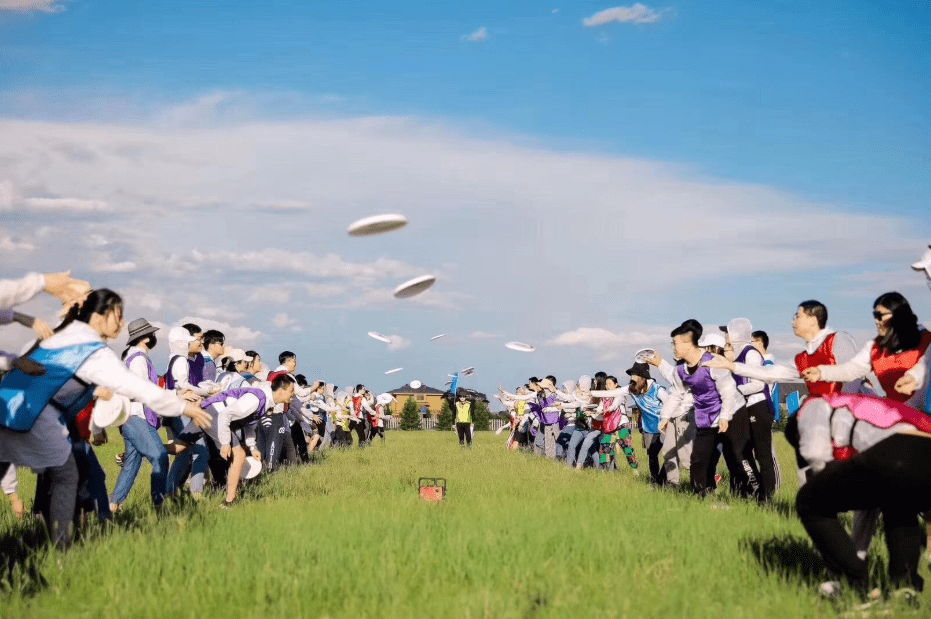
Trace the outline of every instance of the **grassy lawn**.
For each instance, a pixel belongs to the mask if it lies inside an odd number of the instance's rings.
[[[67,553],[43,549],[1,584],[0,616],[12,618],[237,617],[597,617],[668,618],[675,617],[832,617],[840,610],[817,599],[816,585],[827,577],[791,507],[797,484],[791,453],[781,434],[777,436],[785,482],[774,506],[764,508],[724,497],[701,501],[685,494],[656,491],[624,465],[620,472],[572,471],[551,461],[503,450],[504,437],[480,432],[473,450],[461,450],[453,433],[391,431],[386,442],[364,451],[328,452],[321,464],[292,468],[264,478],[246,489],[243,502],[228,512],[219,509],[220,495],[171,507],[156,515],[148,503],[148,462],[124,510],[106,532],[97,524]],[[420,476],[446,476],[450,494],[443,504],[427,504],[417,497],[417,483]],[[8,553],[30,526],[13,519],[8,503],[0,507],[0,542]],[[112,491],[118,471],[112,456],[123,447],[120,439],[98,449]],[[34,476],[21,473],[21,495],[31,504]],[[873,550],[882,572],[884,545],[877,537]],[[646,458],[640,449],[641,471]]]

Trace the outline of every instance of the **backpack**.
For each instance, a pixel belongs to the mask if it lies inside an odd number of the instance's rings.
[[[104,342],[92,342],[56,349],[36,348],[27,355],[29,359],[44,366],[46,372],[41,376],[31,376],[15,369],[5,375],[0,383],[0,426],[16,432],[24,433],[29,431],[48,404],[57,409],[66,425],[71,423],[91,401],[94,389],[92,385],[76,377],[76,372],[93,353],[105,347]],[[73,378],[86,388],[68,404],[54,400],[60,389]]]

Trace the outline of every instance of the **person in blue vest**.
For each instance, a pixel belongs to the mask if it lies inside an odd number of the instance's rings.
[[[47,507],[46,518],[53,542],[63,546],[68,543],[76,503],[79,474],[70,438],[78,414],[84,409],[96,392],[102,395],[107,392],[123,395],[148,407],[163,417],[189,416],[199,427],[209,426],[212,417],[198,406],[131,373],[105,342],[117,338],[124,324],[122,298],[112,290],[94,290],[80,302],[68,308],[65,318],[53,336],[36,344],[25,356],[47,368],[43,376],[30,376],[20,371],[9,372],[0,383],[0,460],[42,471],[37,487],[47,487],[50,493],[47,497],[38,497]]]
[[[667,396],[667,390],[651,378],[648,364],[639,362],[634,364],[626,372],[630,377],[629,389],[628,393],[630,398],[634,400],[641,414],[640,419],[643,446],[647,453],[651,478],[651,482],[658,485],[666,484],[665,469],[660,467],[659,457],[663,443],[663,436],[659,429],[663,404]]]

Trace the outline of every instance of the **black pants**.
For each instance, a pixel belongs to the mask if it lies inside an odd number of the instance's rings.
[[[931,439],[908,435],[895,435],[883,440],[850,460],[830,463],[801,488],[797,496],[796,507],[801,521],[829,568],[847,577],[853,585],[865,591],[868,587],[867,561],[859,558],[852,540],[836,516],[843,511],[877,509],[882,510],[886,541],[889,553],[889,577],[894,586],[910,586],[919,590],[923,589],[923,580],[918,574],[919,561],[925,544],[925,534],[916,516],[931,506]]]
[[[758,498],[762,501],[768,501],[776,491],[776,464],[773,456],[772,441],[772,427],[774,420],[774,415],[768,401],[764,400],[747,407],[752,447],[759,474],[759,483]]]
[[[697,428],[693,441],[690,468],[691,482],[695,493],[701,496],[705,496],[714,490],[716,486],[714,479],[715,473],[715,465],[719,457],[717,449],[724,441],[724,435],[718,432],[717,428]]]
[[[730,474],[730,487],[732,493],[745,498],[757,494],[759,487],[759,474],[753,456],[753,446],[751,438],[749,414],[745,407],[741,407],[734,415],[728,425],[727,432],[722,434],[722,453]],[[712,478],[715,473],[712,469]]]
[[[265,428],[265,447],[263,455],[263,467],[273,470],[284,458],[293,463],[297,462],[297,455],[290,431],[290,423],[286,416],[282,414],[271,415],[271,424]]]
[[[644,437],[650,437],[646,447],[651,482],[662,486],[665,482],[665,470],[661,468],[660,461],[660,453],[662,449],[663,439],[663,435],[658,433],[656,434],[643,434]]]
[[[461,446],[466,444],[471,445],[473,437],[472,436],[471,424],[467,423],[456,423],[456,428],[459,439]]]
[[[380,427],[372,426],[369,433],[369,441],[373,441],[376,436],[380,437],[383,442],[385,439],[384,427]]]
[[[366,434],[364,422],[360,420],[358,421],[354,420],[350,422],[350,428],[349,443],[351,446],[351,432],[356,432],[358,444],[360,448],[365,446],[366,442]]]
[[[295,448],[296,458],[295,462],[299,461],[304,462],[308,462],[309,460],[307,441],[305,434],[300,423],[293,423],[291,426],[291,434],[292,444]]]

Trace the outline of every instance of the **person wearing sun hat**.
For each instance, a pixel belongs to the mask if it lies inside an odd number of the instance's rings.
[[[150,489],[153,502],[157,507],[161,504],[166,493],[169,468],[168,454],[157,431],[161,425],[161,420],[154,411],[137,402],[131,402],[128,421],[120,428],[127,448],[121,459],[122,468],[110,500],[111,511],[116,512],[128,497],[137,477],[143,457],[152,464],[152,475]],[[127,346],[122,355],[123,361],[133,374],[154,384],[158,385],[158,376],[148,352],[158,343],[155,333],[159,330],[142,317],[129,323]]]

